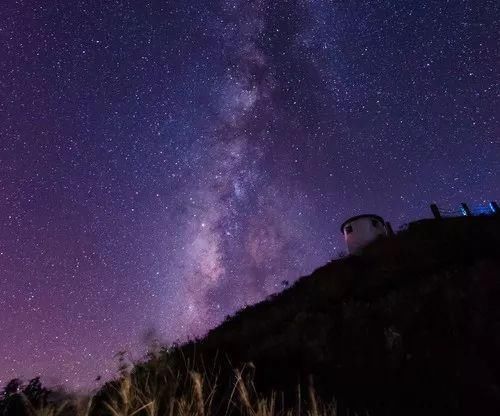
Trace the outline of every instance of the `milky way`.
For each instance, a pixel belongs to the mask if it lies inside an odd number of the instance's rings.
[[[260,1],[152,2],[12,2],[0,10],[0,308],[0,385],[17,376],[26,378],[41,374],[47,383],[64,383],[74,387],[94,387],[96,376],[112,377],[116,351],[126,349],[139,358],[153,336],[166,343],[200,336],[241,307],[259,301],[335,257],[344,249],[338,226],[346,217],[369,211],[381,215],[397,226],[429,215],[428,204],[435,201],[443,207],[500,199],[500,152],[498,115],[498,6],[495,2],[303,1]]]

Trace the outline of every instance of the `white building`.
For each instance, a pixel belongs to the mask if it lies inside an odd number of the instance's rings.
[[[387,232],[385,222],[382,217],[370,214],[363,214],[350,218],[343,223],[341,227],[341,231],[344,236],[349,254],[354,254],[358,252],[369,243],[381,236],[386,236]]]

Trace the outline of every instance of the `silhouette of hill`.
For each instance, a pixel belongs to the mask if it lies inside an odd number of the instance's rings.
[[[336,397],[345,408],[360,412],[367,410],[373,415],[420,414],[500,414],[500,217],[485,216],[416,221],[393,237],[379,240],[367,247],[361,255],[335,260],[296,282],[293,286],[268,300],[242,310],[209,333],[205,338],[182,347],[183,356],[189,356],[195,353],[209,363],[216,354],[227,355],[233,367],[251,361],[256,368],[255,383],[263,393],[276,389],[295,396],[298,384],[307,384],[308,377],[312,374],[316,391],[323,398]]]
[[[134,366],[130,374],[124,370],[122,378],[108,383],[92,398],[89,415],[149,415],[154,404],[155,414],[276,416],[284,413],[262,409],[279,401],[280,409],[291,409],[292,415],[310,414],[319,416],[352,414],[387,415],[487,415],[500,413],[500,216],[480,216],[416,221],[394,236],[373,241],[360,255],[337,259],[298,280],[294,285],[262,302],[239,311],[201,339],[183,345],[166,348]],[[338,403],[336,411],[317,410],[322,403],[329,403],[335,398]],[[15,403],[16,396],[6,392],[3,404]],[[242,404],[233,404],[236,389]]]

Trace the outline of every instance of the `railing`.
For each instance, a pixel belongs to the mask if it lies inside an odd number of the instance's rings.
[[[435,204],[431,204],[430,208],[435,218],[445,218],[465,216],[481,216],[500,215],[500,209],[498,205],[495,201],[492,201],[488,203],[475,204],[470,206],[463,202],[458,208],[452,209],[446,209],[440,208]]]
[[[472,215],[476,216],[485,215],[492,215],[497,213],[497,212],[494,207],[493,207],[489,204],[476,204],[478,205],[474,205],[470,208]]]

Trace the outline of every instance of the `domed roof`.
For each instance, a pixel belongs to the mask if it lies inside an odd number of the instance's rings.
[[[350,218],[343,222],[340,228],[341,233],[343,234],[344,232],[344,227],[349,223],[357,220],[363,218],[368,218],[375,219],[379,221],[383,224],[385,223],[384,219],[381,217],[377,215],[373,214],[362,214]]]

